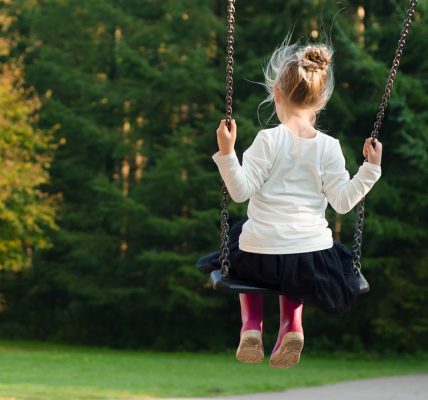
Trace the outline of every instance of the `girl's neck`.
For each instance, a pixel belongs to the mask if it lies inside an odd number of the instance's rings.
[[[292,132],[298,136],[305,138],[312,138],[316,136],[316,130],[312,123],[314,115],[312,111],[307,110],[303,110],[298,112],[289,112],[285,114],[280,118],[281,124],[286,125]]]

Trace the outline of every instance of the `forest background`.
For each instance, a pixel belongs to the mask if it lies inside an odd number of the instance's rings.
[[[211,156],[216,149],[215,129],[224,112],[225,0],[1,0],[0,15],[0,337],[67,342],[101,346],[174,350],[219,350],[235,346],[240,319],[237,297],[220,295],[211,290],[207,277],[194,268],[198,257],[219,245],[220,182]],[[368,196],[363,253],[363,268],[372,288],[348,314],[339,319],[327,317],[307,306],[304,317],[310,350],[426,351],[428,342],[428,257],[427,236],[428,206],[428,1],[419,3],[382,132],[384,151],[382,179]],[[239,124],[238,153],[242,153],[266,122],[271,110],[262,110],[259,121],[256,108],[265,96],[264,88],[251,82],[262,82],[262,65],[290,31],[301,43],[330,39],[334,47],[336,90],[319,120],[319,128],[341,140],[349,171],[354,174],[362,160],[362,141],[370,134],[406,11],[407,0],[330,1],[314,0],[248,0],[237,2],[235,93],[234,115]],[[355,212],[339,217],[330,208],[327,214],[336,237],[349,245],[352,241]],[[277,300],[268,298],[266,330],[268,341],[275,339]],[[230,204],[231,221],[244,217],[246,205]]]

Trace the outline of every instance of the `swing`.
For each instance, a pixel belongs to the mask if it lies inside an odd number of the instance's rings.
[[[210,279],[213,289],[221,292],[228,293],[276,294],[281,294],[280,290],[272,289],[253,285],[248,282],[242,281],[234,278],[229,275],[230,262],[229,257],[229,216],[227,208],[228,204],[228,192],[224,182],[222,181],[221,235],[220,255],[219,260],[221,267],[220,269],[214,269],[210,274]],[[372,143],[378,137],[399,65],[403,52],[410,27],[415,17],[415,9],[417,4],[417,0],[410,0],[406,18],[400,36],[390,72],[385,89],[377,115],[373,130],[371,133]],[[229,129],[231,124],[232,110],[234,47],[235,0],[228,0],[227,15],[227,29],[226,70],[226,123]],[[370,289],[369,284],[361,272],[361,254],[362,238],[364,219],[364,198],[358,203],[354,235],[352,249],[353,261],[353,269],[359,280],[360,289],[360,293],[367,293]]]

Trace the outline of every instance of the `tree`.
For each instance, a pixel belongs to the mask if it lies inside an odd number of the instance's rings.
[[[202,297],[196,303],[193,290],[208,292],[201,284],[207,280],[194,269],[195,247],[200,243],[210,246],[217,243],[216,220],[205,223],[212,215],[211,205],[218,202],[203,191],[218,183],[199,165],[207,163],[197,153],[207,142],[205,119],[220,97],[220,80],[215,79],[217,49],[215,39],[219,26],[206,1],[195,4],[191,1],[173,2],[121,2],[104,0],[96,3],[77,1],[21,2],[21,17],[16,21],[22,35],[21,47],[32,47],[26,58],[27,78],[46,99],[40,120],[42,126],[58,125],[57,138],[66,142],[56,153],[51,169],[52,181],[49,192],[62,194],[64,201],[58,216],[59,231],[52,236],[54,247],[37,260],[33,269],[30,320],[35,321],[29,334],[91,343],[121,345],[160,344],[159,330],[168,330],[167,320],[173,316],[188,319],[187,313],[176,314],[176,307],[186,307],[190,313],[205,314],[199,325],[208,334],[209,328],[205,307],[211,303]],[[164,189],[168,187],[174,200],[166,198]],[[147,320],[160,322],[150,329]],[[9,315],[20,313],[9,306]],[[213,339],[206,334],[201,336],[205,342]]]
[[[34,252],[49,247],[51,243],[48,233],[56,227],[54,222],[56,203],[56,199],[43,191],[43,187],[49,183],[49,170],[53,151],[52,133],[48,130],[42,130],[35,127],[41,105],[39,98],[31,89],[24,86],[24,71],[21,58],[15,59],[9,56],[17,36],[10,29],[12,19],[4,10],[0,15],[0,26],[7,35],[1,40],[1,57],[5,60],[0,67],[0,228],[0,270],[18,271],[31,266]]]

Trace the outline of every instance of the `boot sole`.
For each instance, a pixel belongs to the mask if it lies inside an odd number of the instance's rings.
[[[289,368],[299,363],[300,359],[300,355],[303,348],[304,342],[304,337],[302,333],[296,332],[290,332],[285,334],[278,349],[271,355],[270,362],[270,366],[276,368]]]
[[[263,349],[261,332],[257,330],[249,330],[245,331],[241,334],[240,341],[236,354],[237,360],[242,363],[262,363],[264,356],[264,351]]]

